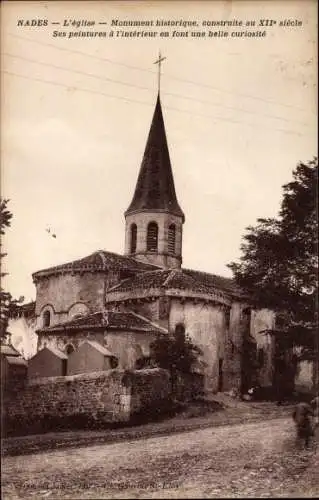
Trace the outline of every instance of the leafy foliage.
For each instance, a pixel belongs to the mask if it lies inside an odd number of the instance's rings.
[[[8,322],[10,311],[10,309],[16,305],[20,302],[24,300],[22,296],[19,300],[13,300],[11,294],[7,292],[1,287],[0,290],[0,331],[1,341],[7,341],[9,335],[7,331]],[[0,199],[0,234],[2,237],[5,233],[5,230],[10,227],[11,223],[12,216],[13,216],[8,207],[9,199]],[[2,279],[7,273],[2,271],[2,265],[3,259],[6,255],[6,253],[0,252],[1,266],[1,283]]]
[[[190,373],[199,356],[202,352],[200,348],[193,343],[189,337],[182,332],[180,333],[177,331],[174,336],[165,334],[159,335],[150,347],[151,351],[151,357],[154,361],[156,365],[170,372],[173,391],[179,373]]]
[[[248,227],[241,247],[242,253],[239,263],[233,263],[229,265],[239,286],[249,294],[257,307],[267,307],[277,312],[277,324],[276,335],[283,333],[289,344],[302,346],[310,352],[314,353],[318,319],[317,309],[318,289],[318,234],[317,199],[318,160],[315,158],[307,163],[299,163],[293,173],[293,180],[287,184],[283,186],[283,197],[279,214],[277,218],[257,219],[257,225]]]

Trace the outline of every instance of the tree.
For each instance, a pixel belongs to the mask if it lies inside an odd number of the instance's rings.
[[[239,286],[250,296],[255,306],[269,308],[277,313],[276,330],[272,332],[277,335],[277,340],[281,338],[285,347],[296,345],[302,347],[303,356],[312,357],[318,349],[318,313],[317,309],[318,289],[318,234],[317,199],[318,160],[315,158],[307,163],[299,163],[293,173],[293,180],[283,187],[283,196],[278,218],[257,219],[257,225],[248,227],[241,247],[242,255],[239,263],[233,263],[229,265]]]
[[[0,290],[0,329],[1,341],[7,341],[9,336],[7,329],[10,312],[11,308],[24,300],[22,296],[19,300],[13,300],[11,294],[5,291],[1,285]],[[0,199],[0,231],[1,241],[6,229],[10,227],[12,218],[12,214],[8,207],[9,199]],[[3,258],[7,255],[0,250],[0,255],[1,273],[0,271],[1,283],[3,278],[7,273],[2,271]]]
[[[176,392],[176,385],[179,374],[187,374],[191,373],[195,363],[202,352],[200,348],[193,343],[189,337],[182,331],[177,328],[174,337],[173,335],[161,334],[156,339],[150,346],[151,352],[151,357],[154,361],[156,365],[169,371],[171,378],[172,392]]]

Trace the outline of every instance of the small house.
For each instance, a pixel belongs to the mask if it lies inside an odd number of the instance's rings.
[[[28,377],[31,378],[46,377],[65,376],[67,373],[67,366],[68,356],[64,353],[56,348],[50,347],[45,347],[39,351],[29,360]]]
[[[86,340],[72,353],[69,355],[68,362],[67,374],[71,375],[89,372],[102,371],[117,367],[116,357],[107,349],[99,343],[95,341]]]
[[[25,382],[27,378],[28,369],[28,365],[27,361],[20,356],[5,356],[1,361],[1,383],[4,384],[4,387],[17,387]]]
[[[2,345],[1,346],[1,360],[8,356],[18,357],[22,356],[20,354],[12,345],[8,344],[4,344]]]
[[[13,346],[9,344],[1,344],[1,386],[13,383],[14,384],[19,380],[25,380],[27,376],[28,364],[27,362]]]

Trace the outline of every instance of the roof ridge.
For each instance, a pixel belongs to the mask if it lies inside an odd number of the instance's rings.
[[[87,270],[107,271],[108,266],[118,265],[119,269],[127,268],[139,272],[144,272],[144,270],[153,270],[149,268],[157,269],[160,267],[153,264],[140,261],[129,256],[105,250],[98,250],[82,257],[78,257],[70,261],[54,265],[36,271],[32,274],[33,280],[42,275],[64,272],[77,272],[82,269]],[[98,256],[98,262],[95,261]]]
[[[204,274],[215,277],[226,279],[226,280],[235,281],[234,278],[226,276],[224,276],[220,274],[212,273],[205,271],[194,269],[186,268],[182,268],[182,271],[188,272],[187,271],[199,273]]]
[[[175,269],[171,269],[169,273],[162,286],[164,287],[168,285],[168,284],[173,278],[177,273],[177,270]]]
[[[132,277],[128,277],[130,278],[126,278],[122,280],[118,283],[114,285],[106,290],[106,294],[108,294],[108,293],[113,291],[124,283],[132,279]]]
[[[107,290],[107,293],[115,291],[116,289],[125,283],[136,278],[136,276],[131,276],[131,277],[123,279],[118,283]],[[142,276],[152,274],[150,273],[165,272],[168,270],[166,269],[161,269],[163,268],[159,269],[143,271],[140,273],[138,273],[138,276]]]
[[[166,333],[168,333],[168,330],[154,322],[153,322],[144,316],[141,315],[131,310],[129,310],[125,312],[132,314],[137,317],[152,325],[152,326],[161,330]]]
[[[104,250],[100,250],[95,253],[98,254],[101,258],[103,266],[105,266],[106,263],[105,252]]]
[[[87,343],[92,346],[103,354],[107,356],[114,356],[114,354],[109,349],[98,342],[99,341],[89,339],[85,339],[83,343]]]
[[[161,267],[157,265],[149,262],[145,263],[145,262],[140,261],[137,259],[128,255],[124,255],[125,258],[138,263],[141,264],[145,264],[149,266],[151,266],[157,269],[153,269],[155,270],[161,270],[164,268],[159,268]],[[144,272],[149,272],[147,271],[146,271]]]
[[[58,355],[60,358],[62,354],[63,359],[67,359],[68,357],[62,350],[56,347],[50,346],[43,347],[47,349],[54,354]]]

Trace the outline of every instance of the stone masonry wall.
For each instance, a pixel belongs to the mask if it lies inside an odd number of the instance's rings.
[[[181,264],[182,248],[182,218],[174,215],[163,212],[137,212],[137,213],[126,216],[125,251],[125,255],[131,255],[130,248],[130,228],[134,222],[137,226],[137,242],[135,258],[144,262],[154,264],[168,268],[180,268]],[[147,227],[150,222],[156,222],[158,225],[158,252],[147,252]],[[175,224],[176,228],[175,250],[174,254],[168,254],[168,228],[170,224]]]
[[[167,408],[167,404],[170,402],[171,386],[169,373],[165,370],[156,368],[158,369],[153,369],[137,370],[130,373],[131,393],[131,414],[146,417],[150,417],[161,413]]]
[[[265,335],[264,330],[274,328],[275,324],[275,314],[271,311],[267,309],[261,309],[259,310],[252,311],[251,322],[251,336],[255,339],[257,348],[263,350],[263,364],[260,366],[258,374],[258,380],[261,386],[270,386],[273,381],[274,354],[274,343],[273,338],[269,335]]]
[[[130,421],[132,414],[147,412],[154,406],[164,407],[164,403],[170,399],[170,391],[169,376],[165,370],[153,369],[138,372],[129,372],[122,370],[114,370],[62,377],[54,377],[30,380],[7,390],[3,397],[2,414],[2,420],[4,435],[20,435],[67,428],[86,427],[92,428],[105,425],[123,424]]]
[[[219,357],[223,357],[225,338],[225,334],[224,313],[220,307],[212,304],[206,304],[202,302],[195,303],[191,300],[186,300],[182,302],[178,299],[172,299],[169,320],[169,327],[170,331],[174,331],[177,323],[182,323],[192,340],[202,351],[202,357],[205,364],[204,374],[205,384],[205,390],[208,391],[216,392],[218,388],[218,363]]]
[[[37,293],[36,300],[37,329],[43,326],[42,314],[45,309],[49,309],[52,315],[51,320],[51,325],[70,319],[69,312],[74,305],[80,303],[86,306],[87,313],[103,309],[105,292],[110,280],[107,274],[103,272],[86,272],[82,274],[76,273],[72,275],[71,273],[62,274],[39,280],[36,284]]]

